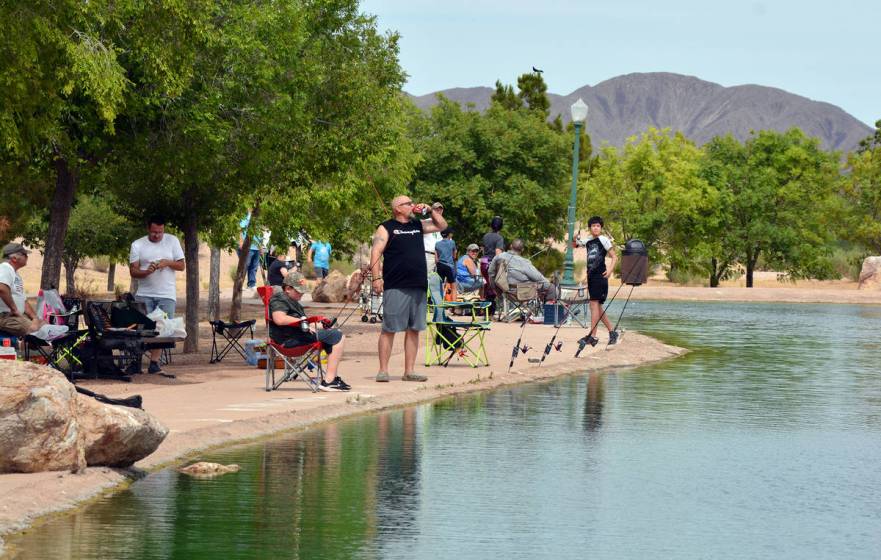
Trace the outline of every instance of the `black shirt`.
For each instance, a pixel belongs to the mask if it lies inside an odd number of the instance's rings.
[[[388,240],[383,255],[383,283],[384,289],[427,289],[427,267],[424,254],[423,231],[422,222],[415,220],[404,223],[392,219],[380,224],[388,231]]]
[[[270,318],[269,331],[270,337],[275,343],[291,346],[297,346],[310,343],[315,341],[315,337],[313,333],[302,330],[301,324],[293,325],[277,325],[271,320],[272,314],[276,311],[281,311],[290,316],[297,318],[305,318],[306,314],[304,309],[300,303],[291,299],[283,291],[275,294],[270,298],[269,305]]]
[[[585,245],[587,256],[587,264],[588,278],[593,278],[602,277],[606,270],[605,258],[607,251],[598,237],[590,239]]]
[[[290,269],[292,265],[292,261],[286,261],[279,259],[275,259],[269,267],[268,271],[267,280],[270,286],[282,286],[283,277],[281,273],[282,268]]]
[[[496,248],[497,248],[504,252],[504,238],[497,232],[492,231],[485,234],[482,239],[482,243],[485,256],[491,261],[496,255]]]

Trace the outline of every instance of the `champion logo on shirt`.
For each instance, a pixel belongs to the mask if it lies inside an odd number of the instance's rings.
[[[392,233],[396,235],[407,234],[422,234],[422,232],[418,230],[404,231],[398,229],[394,229]]]

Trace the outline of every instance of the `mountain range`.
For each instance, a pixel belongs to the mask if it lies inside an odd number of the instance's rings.
[[[594,86],[586,85],[566,95],[547,93],[551,103],[551,120],[560,114],[566,123],[570,120],[569,107],[580,97],[589,105],[587,130],[595,147],[605,142],[620,147],[628,137],[639,134],[649,127],[668,128],[681,132],[699,144],[703,144],[715,136],[731,133],[740,140],[747,138],[751,130],[772,129],[782,131],[796,126],[809,135],[819,137],[825,149],[847,151],[854,149],[859,141],[873,133],[871,128],[835,105],[806,98],[780,89],[756,85],[743,85],[727,87],[695,77],[671,73],[633,73],[612,78]],[[481,111],[489,107],[494,88],[474,87],[448,89],[421,96],[410,96],[414,104],[425,111],[437,103],[437,94],[441,94],[465,107]]]

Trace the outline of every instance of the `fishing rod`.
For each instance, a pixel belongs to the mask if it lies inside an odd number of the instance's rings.
[[[507,371],[509,373],[516,359],[521,351],[525,354],[529,349],[531,347],[524,345],[521,349],[521,344],[525,329],[531,313],[527,310],[523,314],[522,318],[523,324],[521,328],[518,340],[512,349],[512,356]]]
[[[548,343],[545,348],[539,364],[540,368],[546,358],[550,353],[553,348],[558,352],[562,350],[563,340],[555,344],[556,337],[557,337],[560,330],[565,322],[565,320],[561,320],[557,326],[551,339]],[[577,315],[582,311],[579,309],[572,310],[572,315]]]
[[[634,289],[636,285],[631,285],[631,289],[625,301],[625,303],[612,330],[617,333],[618,327],[631,297]],[[605,348],[607,351],[611,343],[611,339],[607,344]]]
[[[591,327],[587,335],[578,340],[578,349],[574,357],[578,357],[585,347],[590,343],[588,339],[591,337],[591,332],[597,327],[616,298],[622,287],[626,284],[622,281],[612,297],[603,309],[596,323],[592,323]],[[595,342],[590,345],[595,346]]]

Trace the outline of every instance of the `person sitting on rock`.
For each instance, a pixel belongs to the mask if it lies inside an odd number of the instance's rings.
[[[327,368],[327,376],[332,381],[322,380],[320,386],[322,391],[347,391],[351,387],[336,373],[343,356],[344,337],[339,329],[328,328],[331,323],[326,318],[321,322],[325,328],[316,330],[303,321],[308,317],[300,301],[306,292],[305,281],[300,273],[291,271],[285,276],[282,285],[282,291],[274,294],[269,301],[270,320],[269,331],[270,337],[275,343],[290,348],[307,345],[317,341],[322,343],[325,351],[328,355]]]

